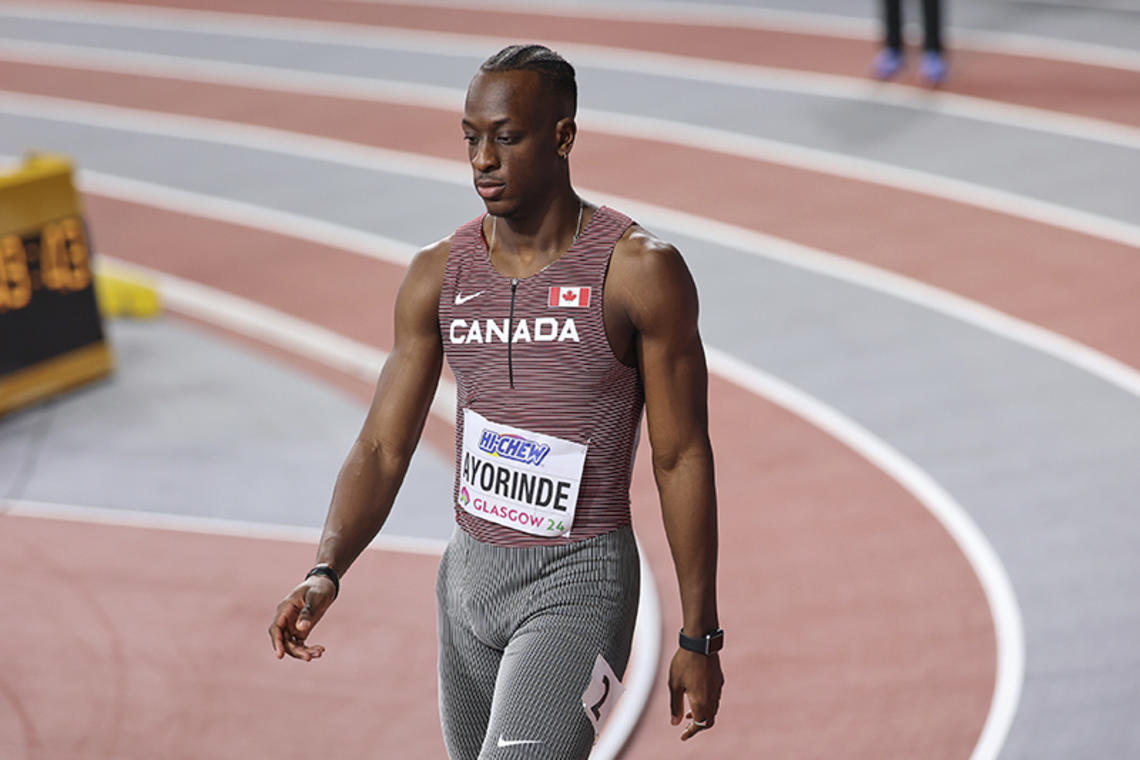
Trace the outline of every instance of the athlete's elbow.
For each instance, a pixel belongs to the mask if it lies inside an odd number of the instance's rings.
[[[712,451],[711,444],[707,436],[702,436],[681,446],[662,446],[654,447],[652,455],[652,464],[655,475],[659,478],[694,467],[712,466]]]
[[[388,440],[381,438],[361,436],[356,443],[357,452],[373,467],[382,472],[401,471],[405,470],[411,459],[415,449],[415,442],[410,443]]]

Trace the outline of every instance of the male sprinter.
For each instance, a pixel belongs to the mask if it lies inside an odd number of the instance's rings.
[[[683,606],[683,629],[668,675],[673,726],[689,718],[682,740],[713,726],[723,680],[717,652],[723,641],[716,605],[717,526],[712,454],[707,429],[707,373],[698,329],[696,288],[679,253],[616,211],[583,203],[571,186],[568,159],[575,137],[576,86],[573,68],[553,51],[535,45],[508,47],[485,61],[468,88],[462,125],[476,188],[489,212],[415,255],[396,300],[395,346],[382,371],[371,410],[338,478],[313,569],[279,605],[269,632],[277,655],[312,660],[325,650],[305,640],[336,597],[340,578],[384,523],[416,446],[446,357],[458,382],[456,477],[453,500],[458,529],[444,554],[437,581],[441,718],[451,758],[586,758],[627,666],[638,596],[638,557],[630,525],[629,487],[642,407],[647,411],[653,465]]]

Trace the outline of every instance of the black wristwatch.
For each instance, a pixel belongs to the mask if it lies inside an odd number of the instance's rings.
[[[325,577],[332,581],[334,588],[334,601],[339,594],[340,582],[339,575],[332,566],[325,563],[321,563],[312,568],[305,577],[306,580],[311,577],[318,575]]]
[[[724,631],[719,628],[701,637],[695,638],[686,636],[682,630],[679,634],[679,644],[681,648],[708,656],[723,649],[724,641]]]

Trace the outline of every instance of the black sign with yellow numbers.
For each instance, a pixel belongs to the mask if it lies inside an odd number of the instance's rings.
[[[35,234],[26,236],[10,234],[0,238],[0,257],[4,273],[0,280],[0,344],[8,347],[0,357],[0,376],[104,339],[101,321],[91,318],[96,308],[90,260],[83,221],[76,216],[48,223]]]
[[[71,166],[64,158],[37,155],[26,160],[20,171],[0,177],[0,414],[108,372],[111,368],[111,358],[96,305],[89,240],[71,179]]]

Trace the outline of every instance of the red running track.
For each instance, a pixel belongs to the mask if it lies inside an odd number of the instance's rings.
[[[219,538],[8,517],[0,548],[26,626],[15,630],[18,666],[0,673],[0,692],[13,708],[0,723],[0,748],[16,757],[307,757],[335,746],[339,756],[442,756],[434,705],[432,559],[372,552],[353,570],[342,602],[317,631],[331,653],[315,667],[271,660],[264,630],[273,603],[311,559],[312,547],[249,539]],[[662,677],[628,757],[721,756],[963,758],[970,754],[986,714],[995,671],[992,624],[976,578],[950,538],[914,499],[857,455],[801,421],[721,379],[712,379],[710,411],[722,505],[722,605],[731,643],[723,656],[729,680],[719,727],[682,748],[668,724]],[[760,204],[691,209],[904,271],[910,265],[925,279],[1081,333],[1057,306],[1056,276],[1077,269],[1067,258],[1071,249],[1104,258],[1092,281],[1078,278],[1078,288],[1103,288],[1109,271],[1127,285],[1136,274],[1120,251],[1078,235],[1058,246],[1056,231],[972,208],[780,167],[660,144],[664,165],[690,177],[698,166],[722,192],[739,172],[763,193]],[[399,268],[266,233],[90,196],[90,215],[100,250],[245,296],[381,347],[390,345],[390,306]],[[301,109],[289,95],[3,64],[5,79],[28,91],[245,121],[447,157],[459,155],[454,114],[332,99]],[[1010,304],[984,282],[955,281],[944,252],[911,249],[916,214],[948,228],[1003,242],[989,275],[1035,276],[1035,267],[1021,270],[1035,240],[1051,239],[1040,303]],[[673,176],[631,172],[628,140],[585,134],[574,164],[585,185],[679,207]],[[644,453],[634,478],[635,519],[665,602],[664,649],[670,652],[679,618],[671,568]],[[815,49],[816,70],[853,61],[856,43],[781,34],[756,55]],[[861,236],[850,208],[855,197],[873,197],[898,212]],[[823,230],[790,210],[821,194],[840,231]],[[368,283],[377,308],[364,318],[341,293]],[[1128,345],[1102,326],[1089,341],[1131,358]],[[665,47],[666,31],[627,44]],[[363,397],[361,383],[340,377],[336,382]],[[272,8],[299,13],[312,6],[281,2]],[[337,14],[355,14],[346,3],[329,3]],[[404,119],[401,130],[382,129],[393,118]],[[440,429],[432,442],[448,444],[449,431]],[[896,241],[877,249],[872,238]]]
[[[978,582],[955,545],[931,516],[907,493],[852,452],[803,422],[717,377],[710,386],[710,425],[718,449],[717,470],[722,506],[721,588],[724,626],[734,633],[724,659],[729,681],[719,728],[682,748],[668,722],[662,675],[628,758],[755,752],[772,756],[877,758],[887,756],[968,757],[987,712],[995,664],[992,625]],[[256,566],[266,585],[227,605],[240,621],[241,656],[226,660],[223,670],[178,683],[177,700],[187,719],[158,731],[158,722],[137,723],[135,704],[159,701],[143,686],[123,691],[121,712],[88,721],[79,733],[64,730],[65,718],[53,714],[58,695],[87,687],[45,664],[38,676],[46,695],[24,710],[51,725],[36,757],[53,757],[70,742],[119,747],[119,734],[137,735],[136,746],[163,757],[173,730],[186,746],[220,757],[249,757],[240,751],[230,754],[198,735],[222,690],[239,705],[263,704],[265,688],[306,704],[311,694],[353,694],[330,741],[349,758],[366,746],[388,749],[410,740],[399,727],[413,723],[419,754],[432,757],[438,742],[433,693],[413,699],[415,716],[395,725],[374,718],[394,709],[383,675],[328,667],[339,658],[383,657],[389,639],[380,618],[358,619],[350,609],[340,630],[340,605],[318,631],[330,648],[330,657],[314,666],[272,662],[263,634],[267,611],[311,557],[311,548],[298,549],[291,560],[262,559],[256,547],[232,566]],[[351,335],[354,316],[321,299],[294,299],[286,288],[252,286],[281,257],[304,273],[308,255],[326,262],[338,278],[390,283],[399,275],[398,267],[371,260],[343,261],[309,244],[131,204],[89,197],[89,217],[107,253],[225,288]],[[422,558],[384,554],[384,574],[355,567],[349,579],[354,599],[366,594],[377,609],[391,609],[414,630],[415,656],[392,682],[434,689],[434,643],[429,572]],[[123,625],[167,642],[175,674],[183,665],[176,653],[202,646],[204,626],[189,626],[162,606],[165,590],[190,584],[195,570],[161,567],[129,581],[138,603],[121,614]],[[680,614],[646,457],[642,455],[634,478],[635,521],[663,596],[665,652],[671,649]],[[313,745],[281,733],[302,720],[294,714],[248,708],[241,725],[244,737],[261,737],[276,757],[298,757]],[[93,534],[78,530],[35,540],[76,561],[108,548],[110,565],[138,550],[117,548],[110,528]],[[99,656],[99,681],[135,683],[132,659],[112,656],[96,642],[86,648]],[[32,662],[48,663],[59,642],[46,633],[17,642]],[[208,597],[219,577],[210,567],[193,593]],[[36,530],[54,531],[66,524],[29,520]],[[57,576],[100,578],[98,567]],[[163,675],[167,666],[158,652],[147,666]],[[413,586],[414,603],[404,593],[388,594],[389,586]],[[20,570],[37,564],[17,562],[11,573],[34,582]],[[401,714],[409,713],[407,696],[396,698]],[[64,598],[41,579],[39,591]],[[5,530],[0,548],[20,534]],[[390,309],[377,306],[380,323]],[[213,548],[198,550],[214,562]],[[172,244],[154,246],[157,235]],[[89,535],[99,546],[82,546]]]

